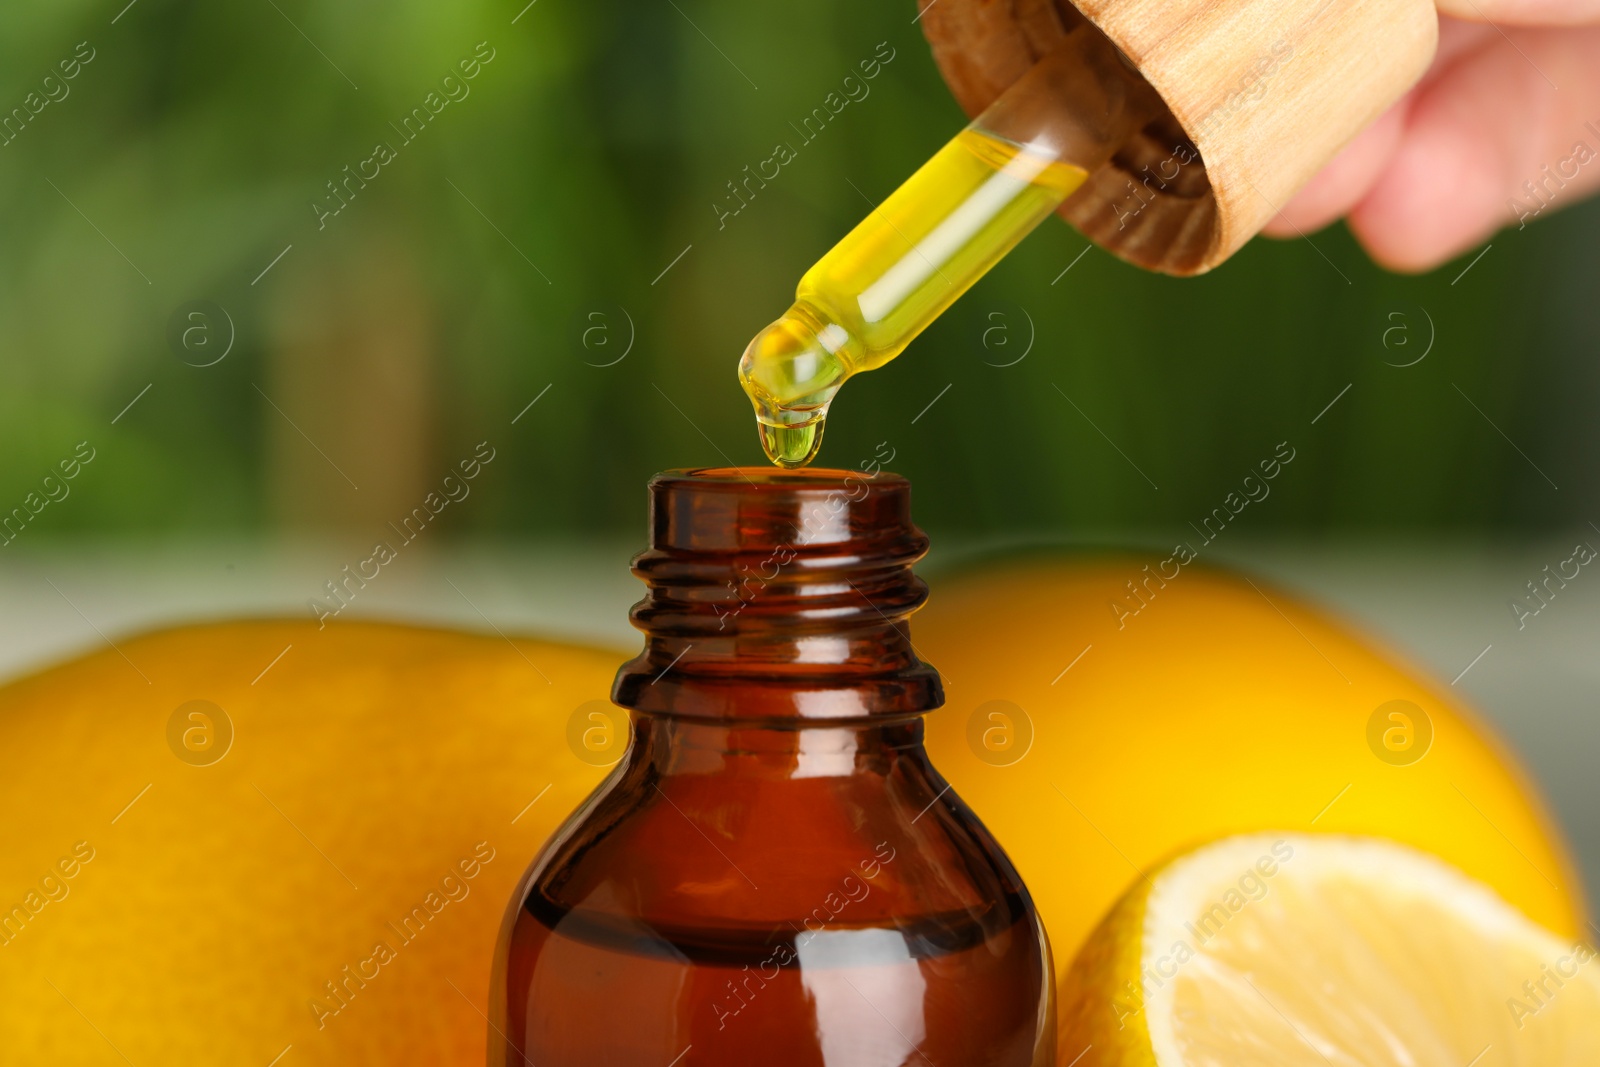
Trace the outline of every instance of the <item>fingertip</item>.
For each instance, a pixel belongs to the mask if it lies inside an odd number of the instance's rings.
[[[1420,273],[1434,268],[1479,243],[1504,223],[1505,160],[1490,140],[1457,124],[1429,122],[1416,126],[1367,196],[1350,214],[1349,226],[1376,262],[1390,270]]]
[[[1409,97],[1397,103],[1353,139],[1271,219],[1262,232],[1269,237],[1292,238],[1320,230],[1348,213],[1367,193],[1398,149],[1404,132]]]
[[[1387,269],[1410,273],[1429,271],[1482,240],[1502,223],[1500,195],[1502,162],[1487,143],[1456,127],[1435,123],[1415,129],[1364,200],[1351,212],[1348,224],[1374,260]]]

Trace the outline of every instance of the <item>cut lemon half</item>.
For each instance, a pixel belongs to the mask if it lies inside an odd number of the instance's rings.
[[[1485,886],[1431,857],[1389,841],[1335,836],[1271,834],[1227,838],[1175,859],[1143,880],[1116,905],[1086,943],[1064,982],[1058,1064],[1091,1067],[1593,1067],[1600,1064],[1600,963],[1591,944],[1566,942],[1528,920]]]

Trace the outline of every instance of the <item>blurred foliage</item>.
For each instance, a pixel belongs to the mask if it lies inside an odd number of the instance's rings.
[[[647,476],[665,467],[760,461],[751,417],[733,370],[746,339],[785,307],[801,272],[962,124],[905,4],[737,4],[733,0],[353,2],[73,0],[0,9],[0,108],[19,106],[82,40],[96,56],[0,153],[0,508],[11,509],[82,439],[99,450],[64,501],[39,515],[28,539],[78,532],[218,534],[396,520],[482,439],[498,450],[474,501],[444,517],[455,532],[512,535],[638,528]],[[1596,315],[1589,264],[1600,214],[1585,206],[1495,238],[1493,250],[1458,280],[1470,257],[1423,278],[1378,271],[1341,228],[1289,243],[1258,241],[1212,276],[1182,281],[1139,273],[1051,221],[889,367],[849,384],[836,404],[821,462],[853,468],[886,440],[917,485],[923,524],[959,533],[1187,528],[1287,439],[1298,457],[1249,520],[1254,530],[1525,530],[1583,518],[1595,487]],[[225,360],[203,369],[180,361],[167,340],[174,312],[200,298],[224,307],[237,335]],[[869,90],[807,145],[791,129],[883,41],[896,51]],[[394,127],[483,41],[495,56],[409,145]],[[779,141],[798,145],[798,158],[722,227],[714,203]],[[314,202],[385,140],[397,155],[320,229]]]

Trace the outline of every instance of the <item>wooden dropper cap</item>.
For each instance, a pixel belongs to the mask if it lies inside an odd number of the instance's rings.
[[[1159,94],[1168,111],[1146,126],[1061,207],[1060,214],[1096,243],[1135,265],[1176,275],[1199,274],[1221,263],[1246,243],[1355,135],[1409,90],[1429,66],[1437,43],[1438,21],[1432,0],[1084,0],[1077,7],[1065,0],[920,0],[922,25],[942,75],[961,107],[974,117],[1085,20],[1119,50]]]

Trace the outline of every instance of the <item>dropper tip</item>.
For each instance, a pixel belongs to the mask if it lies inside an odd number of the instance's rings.
[[[772,425],[758,420],[760,440],[765,454],[772,463],[785,469],[797,469],[805,466],[813,460],[819,451],[823,434],[824,420],[819,418],[807,424],[795,426],[782,426]]]

